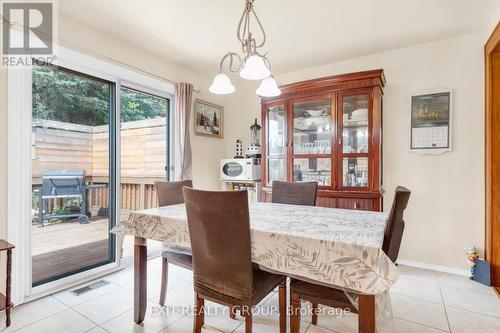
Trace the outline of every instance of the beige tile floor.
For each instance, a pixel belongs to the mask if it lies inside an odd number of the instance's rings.
[[[110,284],[77,297],[72,295],[70,291],[64,291],[15,308],[12,314],[12,327],[0,331],[25,333],[30,332],[42,333],[65,332],[72,333],[89,332],[93,333],[114,332],[120,333],[133,332],[192,333],[192,317],[188,314],[182,314],[182,307],[190,307],[193,301],[192,273],[174,266],[170,266],[168,305],[175,306],[176,311],[166,316],[159,315],[158,296],[161,271],[161,258],[148,261],[148,292],[149,302],[145,322],[141,326],[133,324],[133,271],[129,268],[104,277]],[[401,277],[391,291],[391,297],[394,317],[393,324],[395,333],[437,333],[442,332],[465,333],[500,332],[500,301],[490,289],[469,280],[465,277],[414,268],[400,265]],[[301,332],[314,333],[349,333],[357,331],[357,318],[355,314],[338,318],[321,315],[317,326],[310,325],[310,317],[303,317]],[[231,332],[244,333],[243,319],[239,318],[235,320],[229,319],[221,307],[209,303],[211,308],[221,310],[206,317],[206,324],[202,332]],[[274,314],[259,314],[254,316],[254,333],[267,333],[278,332],[278,316]],[[277,305],[277,294],[273,293],[260,304],[261,307]],[[0,319],[4,321],[3,312]]]

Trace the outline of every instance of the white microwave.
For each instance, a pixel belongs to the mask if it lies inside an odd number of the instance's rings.
[[[261,158],[241,158],[239,159],[225,159],[221,160],[220,165],[220,179],[224,181],[232,181],[255,180],[261,180]]]

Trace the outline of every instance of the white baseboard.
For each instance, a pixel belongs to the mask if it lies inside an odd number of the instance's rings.
[[[401,259],[397,259],[397,263],[403,265],[415,267],[424,269],[453,274],[465,276],[470,276],[470,271],[465,269],[452,268],[452,267],[445,266],[426,263],[419,262],[415,261]]]

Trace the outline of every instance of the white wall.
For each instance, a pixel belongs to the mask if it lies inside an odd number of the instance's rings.
[[[278,75],[277,79],[280,84],[284,84],[331,75],[381,68],[385,71],[387,82],[384,92],[383,142],[384,186],[386,193],[384,197],[384,211],[390,209],[396,185],[404,185],[413,191],[406,214],[406,228],[400,258],[413,261],[464,269],[464,247],[471,243],[482,249],[484,245],[484,198],[483,95],[483,33],[475,33],[394,50],[350,60]],[[453,131],[453,151],[440,156],[422,156],[409,152],[410,97],[412,93],[433,88],[450,88],[454,90]],[[237,82],[238,93],[227,102],[233,113],[228,118],[227,127],[233,127],[226,150],[228,155],[233,153],[232,141],[243,133],[246,139],[247,128],[254,117],[260,116],[260,101],[254,91],[256,84],[241,85]]]
[[[500,18],[500,3],[493,15],[488,27],[485,29],[488,36],[489,36],[499,22]]]
[[[237,139],[242,139],[244,151],[250,143],[251,137],[250,130],[250,126],[254,123],[254,119],[257,118],[260,125],[261,123],[260,116],[261,112],[260,103],[260,98],[256,95],[255,91],[259,84],[259,82],[244,80],[232,75],[231,79],[236,88],[236,92],[228,96],[226,103],[227,107],[230,111],[226,113],[225,118],[226,122],[225,127],[225,140],[226,158],[232,158],[235,154],[235,143]]]

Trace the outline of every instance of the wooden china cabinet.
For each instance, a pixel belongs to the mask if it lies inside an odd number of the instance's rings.
[[[263,150],[263,173],[262,201],[271,201],[273,180],[296,181],[318,181],[317,205],[328,207],[380,211],[382,206],[382,97],[385,80],[383,70],[372,70],[363,72],[332,76],[281,86],[282,95],[272,98],[262,98]]]

